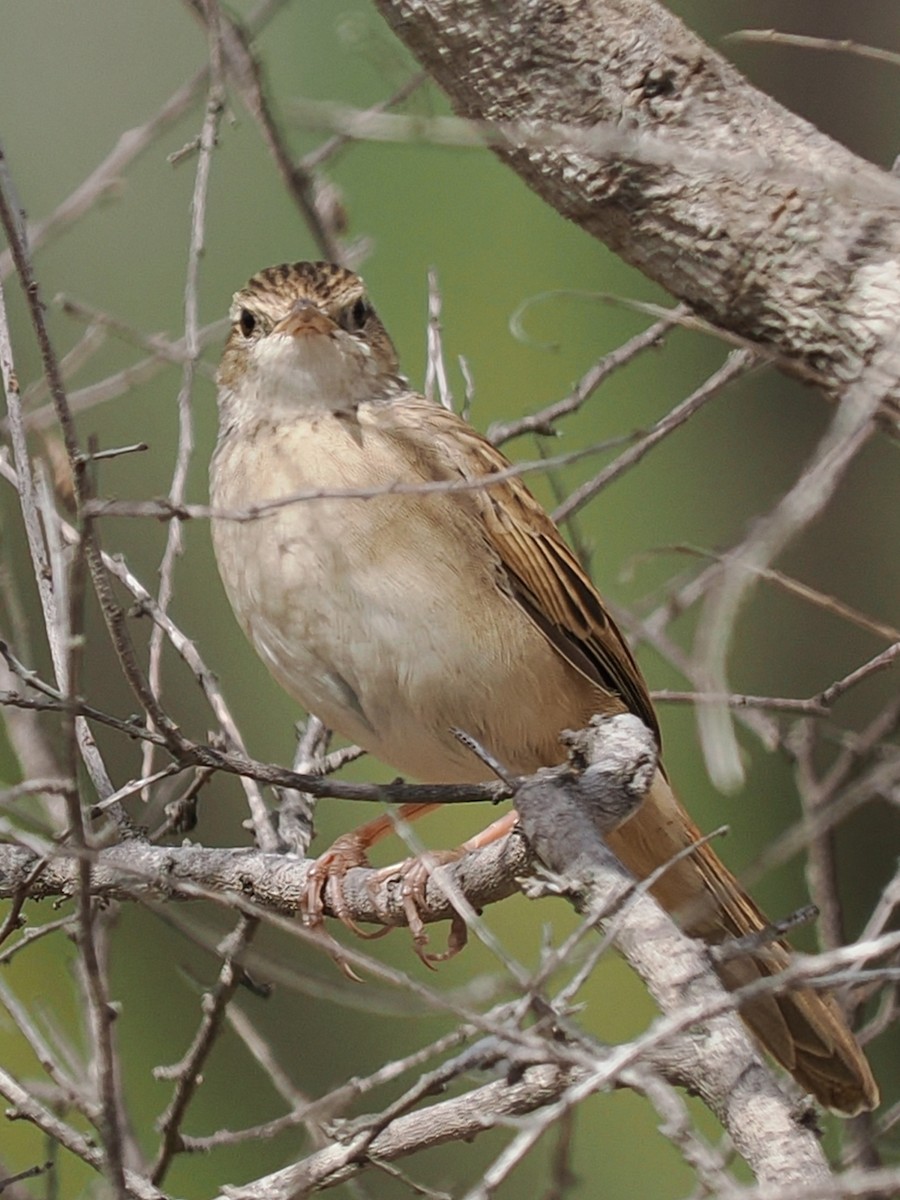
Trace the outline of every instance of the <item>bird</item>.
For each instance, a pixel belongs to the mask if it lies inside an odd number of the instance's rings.
[[[469,783],[490,779],[490,769],[452,730],[463,730],[511,773],[523,776],[565,760],[561,731],[585,727],[595,714],[635,713],[659,738],[659,724],[641,670],[593,583],[545,510],[499,450],[459,415],[415,392],[401,374],[395,348],[358,275],[335,262],[293,262],[261,269],[233,297],[230,328],[217,376],[219,432],[210,467],[211,530],[217,566],[237,621],[274,677],[303,708],[401,773],[425,783]],[[791,959],[785,943],[766,938],[767,919],[695,827],[660,766],[642,806],[607,840],[624,865],[640,880],[676,858],[651,889],[691,936],[713,943],[758,937],[750,952],[724,956],[716,969],[731,990],[781,971]],[[880,1097],[872,1072],[836,1001],[825,993],[805,988],[761,995],[741,1005],[741,1016],[761,1043],[804,1089],[829,1108],[849,1115],[876,1107]],[[253,509],[255,520],[228,519]],[[391,828],[383,818],[372,838]]]

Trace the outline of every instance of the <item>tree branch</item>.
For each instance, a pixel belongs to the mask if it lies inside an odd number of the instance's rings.
[[[802,1122],[763,1061],[736,1014],[737,999],[724,991],[705,945],[685,936],[608,850],[603,836],[629,817],[640,802],[657,769],[653,737],[637,718],[627,714],[593,721],[589,730],[569,736],[571,755],[567,766],[540,772],[518,788],[515,799],[525,834],[543,863],[555,873],[551,890],[561,892],[593,921],[603,920],[610,936],[648,986],[663,1014],[645,1035],[624,1046],[603,1051],[588,1041],[561,1008],[537,1041],[512,1040],[505,1051],[527,1068],[514,1085],[509,1080],[414,1114],[402,1112],[361,1143],[354,1136],[347,1145],[328,1147],[309,1159],[228,1195],[282,1200],[339,1182],[373,1159],[397,1157],[442,1140],[471,1135],[512,1111],[532,1111],[552,1101],[570,1105],[583,1095],[630,1079],[632,1070],[662,1069],[668,1078],[699,1094],[717,1115],[761,1182],[827,1178],[827,1170],[814,1134]],[[96,895],[129,897],[150,894],[182,898],[216,895],[283,911],[295,911],[304,895],[310,861],[258,852],[185,847],[161,849],[134,841],[102,850],[91,857],[91,889]],[[522,838],[512,837],[452,864],[446,886],[433,876],[426,890],[424,920],[446,919],[454,911],[448,897],[458,888],[476,908],[512,892],[533,869]],[[399,925],[405,923],[403,890],[381,874],[354,868],[345,879],[346,906],[353,919]],[[70,894],[76,886],[78,861],[63,847],[32,883],[32,896]],[[8,845],[0,851],[0,895],[14,894],[33,865],[33,854]],[[527,890],[535,894],[547,891],[532,878]],[[527,1008],[535,983],[525,988]]]
[[[162,899],[239,898],[247,905],[294,914],[306,896],[309,874],[317,860],[263,852],[255,849],[211,848],[195,845],[162,848],[139,839],[132,839],[91,853],[91,894],[104,899],[132,900],[138,897]],[[27,884],[30,899],[73,896],[77,887],[79,859],[73,855],[71,847],[40,847],[47,860],[31,849],[9,844],[0,845],[0,900],[14,897]],[[476,908],[502,899],[518,891],[517,877],[530,871],[530,854],[522,838],[516,835],[469,855],[444,869]],[[348,914],[356,922],[393,926],[407,925],[401,888],[397,879],[383,878],[384,870],[352,868],[342,880]],[[421,919],[428,923],[450,919],[456,911],[436,879],[428,885]],[[334,885],[330,882],[324,894],[326,916],[337,915],[332,899]],[[46,864],[33,880],[30,876],[39,862]]]
[[[541,861],[557,873],[579,911],[613,916],[611,930],[615,943],[646,984],[665,1017],[673,1017],[687,1027],[686,1012],[697,1012],[694,1036],[683,1037],[665,1047],[672,1052],[666,1075],[701,1096],[727,1129],[735,1145],[762,1182],[802,1182],[829,1177],[815,1134],[803,1127],[735,1012],[734,998],[727,994],[713,967],[706,945],[686,936],[648,893],[634,895],[634,880],[606,846],[600,829],[619,822],[602,820],[609,810],[609,796],[622,798],[634,786],[648,788],[655,768],[655,751],[648,731],[631,714],[606,721],[594,719],[590,728],[571,739],[572,751],[590,764],[576,787],[557,776],[537,777],[518,791],[515,801],[526,836]],[[625,1052],[640,1057],[641,1038]]]
[[[896,312],[900,298],[900,184],[749,85],[732,65],[702,42],[657,0],[590,0],[586,3],[539,4],[518,0],[500,6],[481,0],[375,0],[384,18],[447,94],[457,114],[499,127],[490,145],[544,200],[716,325],[776,353],[783,368],[801,377],[816,376],[835,395],[857,377],[885,341],[881,321]],[[900,390],[895,380],[892,393],[894,419]],[[746,203],[751,177],[754,203]]]

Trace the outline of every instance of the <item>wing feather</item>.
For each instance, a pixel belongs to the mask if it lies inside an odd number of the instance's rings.
[[[518,476],[508,476],[484,487],[459,492],[460,503],[471,504],[480,519],[478,524],[495,553],[504,576],[503,583],[543,635],[566,660],[607,694],[619,697],[625,707],[640,717],[659,736],[658,724],[643,677],[628,646],[605,607],[598,592],[547,513]],[[403,441],[413,440],[423,477],[430,479],[459,478],[477,481],[508,470],[510,464],[503,454],[456,415],[428,401],[408,396],[393,412],[401,423]]]

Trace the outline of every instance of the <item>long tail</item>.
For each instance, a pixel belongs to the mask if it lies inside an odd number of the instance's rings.
[[[867,1062],[834,999],[826,994],[801,988],[756,999],[741,1006],[741,1016],[766,1049],[794,1076],[798,1083],[829,1108],[851,1115],[877,1106],[880,1094]],[[757,932],[767,926],[766,918],[707,844],[666,871],[652,891],[667,911],[679,916],[687,932],[712,943]],[[661,772],[657,772],[652,788],[638,812],[608,839],[613,849],[636,876],[644,878],[702,835],[678,802]],[[779,941],[754,954],[730,959],[718,969],[725,985],[733,990],[762,977],[777,974],[790,962],[789,948]]]

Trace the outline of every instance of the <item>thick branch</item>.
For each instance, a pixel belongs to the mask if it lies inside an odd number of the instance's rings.
[[[578,1076],[578,1072],[566,1072],[552,1066],[539,1066],[523,1071],[520,1078],[498,1080],[459,1097],[398,1118],[367,1144],[365,1156],[361,1158],[356,1139],[327,1146],[304,1160],[240,1188],[226,1187],[218,1200],[295,1200],[353,1178],[370,1161],[390,1162],[408,1156],[412,1150],[426,1149],[452,1141],[471,1141],[491,1125],[529,1113],[556,1100]]]
[[[648,730],[632,715],[593,720],[591,729],[573,736],[573,751],[590,764],[581,778],[566,780],[557,774],[538,777],[518,791],[515,802],[525,833],[539,858],[563,879],[577,908],[590,913],[614,914],[610,928],[617,946],[644,981],[663,1013],[688,1029],[687,1013],[696,1013],[694,1031],[704,1033],[665,1043],[666,1074],[701,1096],[723,1124],[760,1182],[801,1183],[828,1178],[828,1169],[814,1133],[800,1122],[734,1010],[734,999],[727,994],[716,973],[705,945],[686,936],[648,894],[633,895],[634,879],[607,847],[601,832],[622,820],[622,804],[637,786],[648,787],[655,767],[655,750]]]
[[[208,848],[201,846],[157,847],[136,838],[92,853],[91,893],[107,899],[128,900],[140,896],[162,899],[197,899],[206,896],[240,896],[246,903],[294,914],[306,896],[309,874],[316,860],[262,852],[254,849]],[[467,856],[447,868],[454,882],[476,908],[502,899],[519,890],[516,879],[530,871],[530,855],[522,837],[516,835]],[[73,895],[77,887],[78,861],[65,846],[52,852],[40,874],[29,883],[29,877],[39,859],[32,851],[11,845],[0,845],[0,899],[13,898],[27,883],[29,898],[36,899]],[[355,921],[398,926],[407,925],[399,879],[379,879],[381,873],[367,868],[352,868],[342,880],[348,915]],[[428,886],[422,917],[428,923],[453,917],[453,907],[435,879]],[[325,891],[325,914],[335,915],[332,883]]]
[[[710,49],[656,0],[567,0],[557,3],[516,0],[500,5],[482,0],[375,0],[387,21],[444,89],[458,114],[499,127],[491,146],[546,201],[717,325],[776,353],[792,373],[821,380],[835,394],[858,375],[883,342],[882,319],[896,311],[900,297],[900,184],[750,86],[730,63]]]

